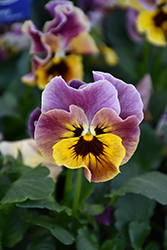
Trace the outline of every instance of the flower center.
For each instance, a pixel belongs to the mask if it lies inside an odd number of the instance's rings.
[[[84,140],[87,141],[92,141],[93,140],[93,136],[89,130],[83,137]]]
[[[167,23],[167,13],[162,10],[160,10],[154,17],[153,19],[155,24],[155,26],[160,27],[164,28],[163,27],[163,25],[166,21]]]

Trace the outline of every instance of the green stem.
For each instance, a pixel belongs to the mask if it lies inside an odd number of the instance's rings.
[[[72,212],[73,217],[76,217],[79,203],[81,189],[82,179],[82,168],[79,168],[77,171],[77,175],[76,179],[75,190],[73,203]]]
[[[64,200],[69,193],[72,187],[73,172],[73,170],[71,169],[67,169],[67,173],[66,178],[64,190]]]

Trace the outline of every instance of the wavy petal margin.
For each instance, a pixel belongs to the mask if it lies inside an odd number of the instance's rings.
[[[83,109],[86,116],[88,117],[89,121],[91,121],[93,117],[101,108],[108,107],[114,109],[119,115],[120,109],[119,102],[117,96],[117,91],[114,86],[112,86],[109,82],[105,80],[101,80],[84,86],[85,88],[75,89],[67,85],[65,81],[60,77],[54,77],[47,85],[44,90],[42,94],[42,112],[46,112],[53,109],[60,109],[64,110],[69,111],[69,106],[73,104]]]
[[[47,32],[51,33],[57,36],[61,36],[61,39],[64,45],[64,48],[68,47],[68,45],[70,41],[73,37],[75,37],[82,32],[88,32],[90,29],[90,23],[88,19],[82,10],[74,6],[71,2],[67,1],[57,2],[59,3],[58,5],[56,1],[50,1],[45,7],[51,14],[53,18],[53,20],[49,21],[46,22],[44,26],[44,31]]]
[[[121,110],[119,116],[123,119],[125,119],[130,116],[134,115],[138,118],[139,122],[140,123],[143,119],[143,104],[139,93],[133,85],[129,84],[127,84],[121,80],[118,79],[113,77],[112,75],[108,73],[98,72],[93,72],[94,79],[95,81],[102,80],[106,80],[108,81],[117,89],[118,93],[118,97],[120,104]]]

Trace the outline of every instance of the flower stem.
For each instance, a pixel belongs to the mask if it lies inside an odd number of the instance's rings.
[[[74,170],[70,169],[67,169],[67,173],[66,178],[64,190],[64,200],[69,193],[72,187],[72,183],[73,175]]]
[[[79,168],[77,171],[77,175],[76,179],[75,190],[73,203],[72,212],[73,217],[76,217],[79,203],[80,195],[82,180],[82,168]]]

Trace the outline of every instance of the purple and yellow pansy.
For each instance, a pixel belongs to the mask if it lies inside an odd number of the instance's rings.
[[[31,86],[37,85],[40,89],[44,89],[46,84],[50,81],[53,77],[61,75],[65,80],[67,82],[74,78],[82,80],[83,76],[82,54],[89,54],[95,53],[99,52],[93,39],[88,32],[90,31],[90,23],[88,19],[82,10],[74,6],[72,2],[68,1],[51,1],[46,4],[45,8],[50,14],[53,19],[51,21],[47,21],[44,25],[43,31],[38,30],[38,29],[31,20],[25,21],[22,28],[24,32],[29,35],[31,39],[31,43],[30,52],[32,55],[32,72],[25,75],[21,78],[23,82]]]
[[[71,80],[68,85],[60,76],[52,79],[45,88],[42,94],[42,102],[41,113],[37,109],[30,119],[30,131],[34,136],[38,148],[46,159],[59,166],[63,165],[71,169],[75,169],[83,167],[86,178],[91,182],[102,182],[107,181],[115,177],[120,171],[119,166],[127,162],[135,151],[139,140],[139,124],[143,118],[143,106],[140,95],[133,85],[127,84],[107,73],[97,72],[93,72],[94,82],[87,84],[77,79]],[[35,130],[32,125],[35,124]]]

